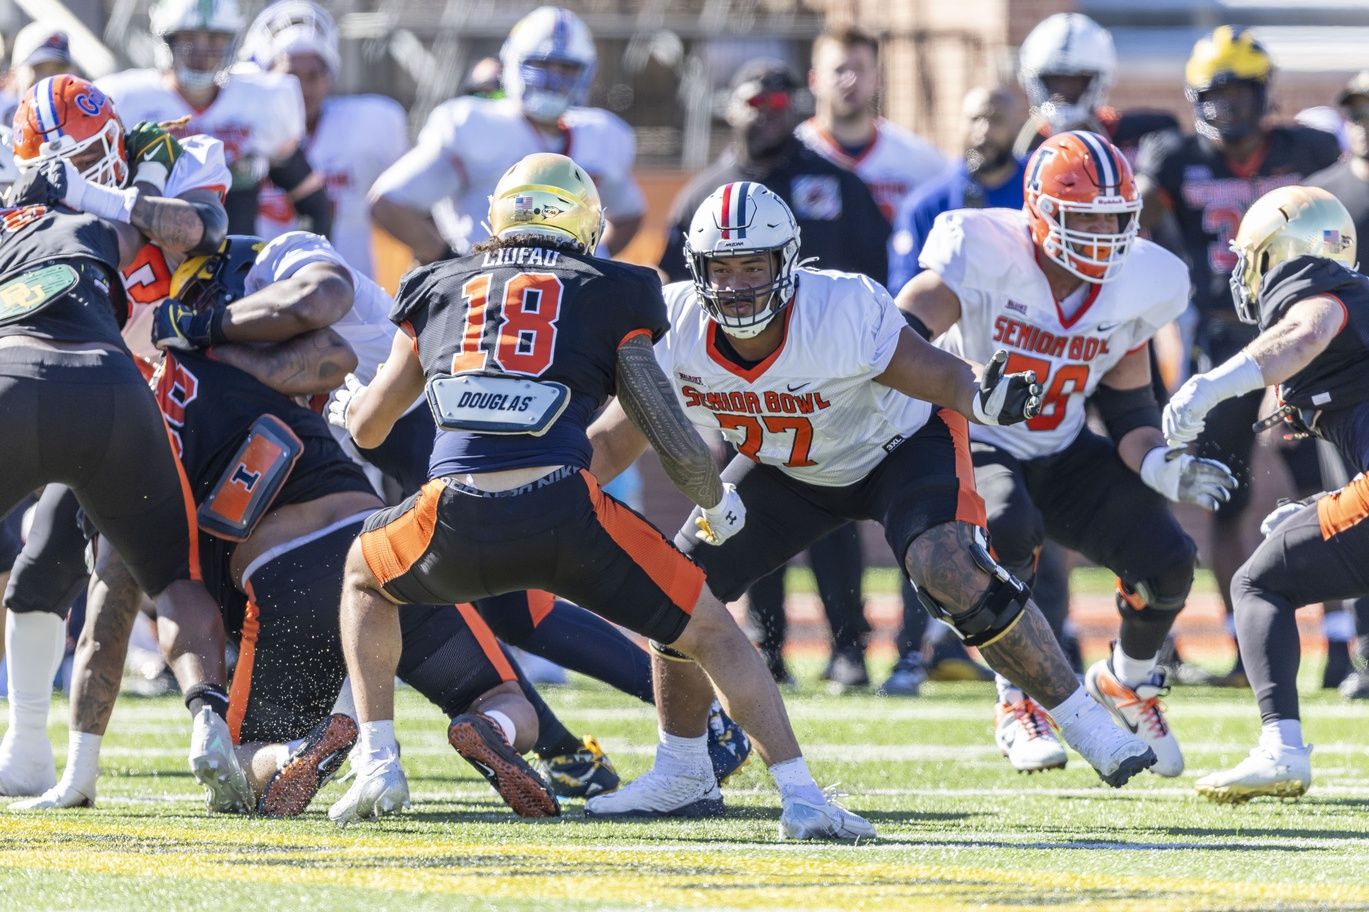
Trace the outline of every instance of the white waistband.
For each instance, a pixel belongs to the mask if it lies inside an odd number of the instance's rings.
[[[258,555],[245,569],[243,575],[243,587],[246,588],[252,576],[260,567],[282,555],[333,533],[342,528],[365,520],[376,511],[368,510],[331,524],[323,528],[275,546]]]

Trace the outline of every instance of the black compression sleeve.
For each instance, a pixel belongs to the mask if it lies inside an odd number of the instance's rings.
[[[1161,412],[1151,385],[1122,390],[1100,384],[1093,395],[1092,399],[1113,441],[1119,443],[1127,433],[1139,427],[1161,427]]]
[[[908,326],[925,339],[930,341],[932,337],[932,331],[920,318],[913,314],[906,311],[900,311]]]

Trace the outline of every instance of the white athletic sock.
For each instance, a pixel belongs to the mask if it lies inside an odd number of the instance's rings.
[[[361,761],[357,766],[363,770],[379,763],[397,758],[398,749],[395,737],[393,719],[361,723],[357,745],[354,750],[354,756]]]
[[[60,664],[65,645],[64,619],[47,612],[31,612],[17,613],[11,610],[7,614],[5,635],[10,726],[17,734],[39,734],[45,736],[54,676]]]
[[[658,729],[659,742],[656,753],[656,766],[666,771],[685,771],[696,772],[707,770],[711,773],[711,764],[709,760],[707,745],[707,735],[692,737],[679,736],[671,734],[662,729]]]
[[[1301,721],[1297,719],[1281,719],[1274,722],[1264,723],[1261,729],[1259,743],[1277,755],[1281,749],[1285,748],[1300,751],[1305,749],[1302,737]]]
[[[1048,714],[1058,727],[1063,729],[1091,710],[1102,708],[1088,694],[1081,685],[1063,702],[1055,707],[1046,709]]]
[[[1134,688],[1148,679],[1153,672],[1156,665],[1155,655],[1148,659],[1136,659],[1126,655],[1119,641],[1114,644],[1111,660],[1113,673],[1127,686]]]
[[[783,804],[794,798],[821,804],[826,800],[811,774],[804,758],[802,756],[777,763],[768,769],[778,786]]]
[[[493,721],[494,721],[502,732],[507,742],[511,746],[515,743],[516,731],[515,725],[511,718],[506,714],[497,710],[486,710],[481,713]]]
[[[352,691],[350,677],[345,677],[332,711],[334,713],[346,715],[356,721],[357,713]]]
[[[1024,697],[1024,692],[1001,674],[995,674],[995,683],[1000,703],[1009,704],[1020,702]]]
[[[102,736],[95,734],[70,730],[67,753],[67,764],[62,777],[63,782],[81,791],[89,797],[93,797],[93,791],[98,775],[98,760]]]

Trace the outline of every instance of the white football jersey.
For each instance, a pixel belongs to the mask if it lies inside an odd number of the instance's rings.
[[[133,354],[154,359],[157,353],[151,342],[152,313],[156,305],[170,294],[170,280],[174,270],[159,247],[149,243],[140,249],[132,262],[122,270],[128,305],[128,318],[121,333]],[[180,138],[183,153],[173,165],[162,195],[171,199],[192,190],[208,190],[222,197],[232,180],[224,160],[223,145],[217,140],[201,134]]]
[[[406,115],[400,103],[381,95],[332,96],[324,100],[316,128],[305,136],[302,147],[313,169],[324,179],[334,215],[330,240],[351,266],[367,276],[373,276],[372,231],[366,193],[379,175],[403,155],[408,148]],[[258,235],[269,240],[297,227],[296,213],[287,194],[270,183],[263,186],[259,199]]]
[[[798,268],[796,299],[776,319],[786,322],[784,338],[775,353],[749,370],[726,359],[717,348],[718,327],[699,305],[692,282],[674,282],[664,288],[671,329],[656,346],[657,356],[690,420],[701,427],[713,428],[749,458],[778,468],[798,481],[821,486],[845,486],[859,481],[872,471],[894,446],[924,426],[933,407],[873,381],[891,362],[905,322],[884,287],[859,274]]]
[[[635,140],[631,129],[617,116],[598,108],[571,108],[561,117],[561,141],[549,139],[526,118],[516,100],[461,97],[444,102],[434,109],[418,138],[415,149],[378,180],[375,189],[409,206],[431,210],[438,228],[451,247],[460,252],[489,236],[482,224],[487,218],[489,196],[506,170],[527,155],[539,152],[558,152],[572,157],[594,180],[609,219],[638,216],[645,211],[645,201],[631,174],[635,156]]]
[[[1179,258],[1150,241],[1137,238],[1117,278],[1106,284],[1085,284],[1072,316],[1066,317],[1038,263],[1025,212],[1007,209],[954,210],[938,216],[918,259],[923,267],[936,273],[960,299],[961,319],[937,341],[941,347],[974,362],[986,363],[999,348],[1008,350],[1007,371],[1034,370],[1044,391],[1041,415],[1009,428],[970,424],[970,439],[993,443],[1021,460],[1041,457],[1060,452],[1072,443],[1085,424],[1085,401],[1105,375],[1128,353],[1146,344],[1156,331],[1184,312],[1189,298],[1189,271]]]
[[[163,122],[189,117],[189,123],[172,131],[178,137],[199,133],[211,136],[223,142],[225,160],[235,175],[250,175],[258,180],[264,177],[268,162],[283,159],[294,151],[304,135],[303,103],[295,76],[236,69],[230,73],[213,102],[203,110],[194,109],[168,82],[161,71],[150,69],[133,69],[96,79],[96,85],[112,98],[122,121],[130,127],[141,121]]]
[[[947,158],[932,145],[906,129],[881,118],[876,120],[874,141],[857,157],[850,156],[832,135],[818,126],[815,119],[811,118],[797,126],[796,136],[812,150],[842,168],[852,171],[863,180],[888,221],[892,222],[899,203],[906,195],[949,167]]]

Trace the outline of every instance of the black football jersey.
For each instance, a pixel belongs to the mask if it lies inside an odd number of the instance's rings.
[[[118,273],[119,255],[117,235],[111,225],[95,216],[66,209],[35,205],[0,210],[0,289],[0,336],[19,334],[66,342],[106,342],[122,347],[117,313],[125,311],[124,290]],[[43,275],[35,271],[46,265],[60,267]]]
[[[400,286],[391,318],[415,339],[416,349],[427,379],[467,373],[517,376],[566,386],[571,394],[565,410],[541,436],[439,431],[430,463],[430,477],[543,465],[590,466],[591,450],[585,428],[614,391],[617,350],[626,338],[645,330],[655,342],[669,327],[660,282],[653,270],[550,247],[512,247],[429,264],[407,275]]]
[[[1277,126],[1269,130],[1264,147],[1244,164],[1232,163],[1203,136],[1156,132],[1142,140],[1136,168],[1162,189],[1177,220],[1184,247],[1183,254],[1189,263],[1195,304],[1206,314],[1234,317],[1228,281],[1236,259],[1229,246],[1249,205],[1272,189],[1301,182],[1303,178],[1332,164],[1341,155],[1337,139],[1329,133],[1301,126]]]
[[[1140,142],[1151,133],[1178,130],[1178,121],[1168,112],[1140,109],[1120,112],[1108,106],[1098,110],[1094,121],[1081,127],[1105,136],[1119,149],[1130,164],[1135,168]],[[1022,156],[1029,155],[1053,134],[1050,125],[1039,117],[1031,117],[1023,128],[1014,146],[1014,153]]]

